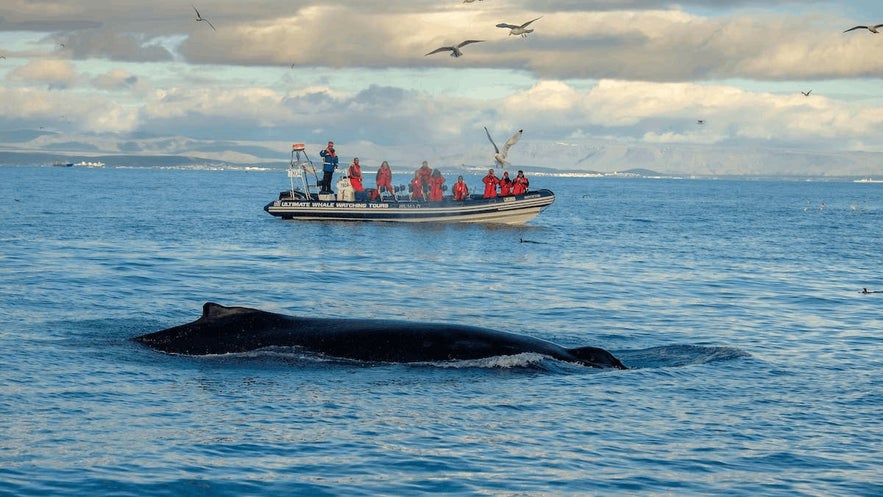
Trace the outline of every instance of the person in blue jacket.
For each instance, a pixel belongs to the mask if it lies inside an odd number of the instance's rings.
[[[319,153],[324,158],[323,165],[323,177],[320,188],[320,193],[324,194],[328,194],[332,193],[331,184],[333,174],[338,165],[339,160],[335,150],[333,141],[329,141],[327,147]]]

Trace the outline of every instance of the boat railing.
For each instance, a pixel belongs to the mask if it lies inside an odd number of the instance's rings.
[[[290,181],[290,194],[292,198],[296,198],[295,189],[295,178],[299,179],[304,192],[307,198],[312,198],[310,186],[318,186],[319,180],[316,168],[307,154],[303,143],[294,143],[292,146],[291,158],[288,170],[288,174]],[[315,179],[315,183],[311,184],[308,177],[311,173]]]

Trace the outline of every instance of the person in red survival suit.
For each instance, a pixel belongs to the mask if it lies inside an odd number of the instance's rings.
[[[484,198],[495,198],[497,195],[497,185],[499,184],[499,180],[494,174],[494,170],[490,168],[488,174],[481,180],[485,185]]]
[[[361,168],[359,162],[359,158],[355,157],[348,169],[348,175],[349,179],[354,191],[358,192],[365,191],[362,183],[362,175]]]
[[[429,187],[429,179],[432,174],[432,170],[429,165],[427,161],[423,161],[421,167],[417,170],[417,174],[420,179],[421,183],[421,190],[425,192]]]
[[[500,180],[499,186],[500,188],[500,196],[509,196],[512,192],[513,185],[513,181],[509,177],[508,171],[504,171],[503,176]]]
[[[528,189],[529,185],[529,181],[524,175],[522,170],[518,170],[517,174],[513,182],[513,195],[519,195],[525,193]]]
[[[430,188],[429,201],[441,201],[443,198],[443,193],[442,186],[445,182],[445,178],[441,174],[440,170],[434,169],[429,179]]]
[[[424,200],[423,183],[420,177],[419,169],[415,174],[413,179],[411,180],[410,184],[412,195],[415,200]]]
[[[467,186],[461,174],[453,186],[453,195],[455,200],[461,201],[468,197],[469,194]]]
[[[396,200],[396,195],[391,183],[392,173],[387,161],[383,161],[377,172],[376,179],[376,183],[377,187],[376,192],[378,196],[384,187],[391,196]]]

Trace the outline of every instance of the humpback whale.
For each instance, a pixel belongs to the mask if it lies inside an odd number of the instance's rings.
[[[153,349],[167,353],[189,355],[223,354],[249,351],[274,346],[291,346],[330,357],[365,361],[402,363],[476,359],[525,353],[536,353],[559,360],[596,368],[628,369],[607,350],[594,347],[565,348],[550,342],[532,337],[479,327],[453,324],[411,322],[394,320],[315,318],[272,313],[245,307],[228,307],[207,301],[203,306],[202,316],[193,322],[136,337],[135,340]]]

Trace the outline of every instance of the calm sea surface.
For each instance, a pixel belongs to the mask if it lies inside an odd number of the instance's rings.
[[[353,224],[281,221],[261,210],[289,183],[283,171],[18,167],[0,167],[0,495],[642,495],[882,495],[883,487],[883,293],[861,295],[861,289],[883,290],[883,184],[824,182],[531,178],[533,186],[555,190],[558,201],[527,226]],[[163,355],[131,341],[131,337],[197,319],[205,301],[323,317],[369,317],[465,323],[527,334],[568,346],[594,345],[610,349],[633,370],[601,371],[530,356],[417,365],[344,363],[282,350],[197,358]]]

